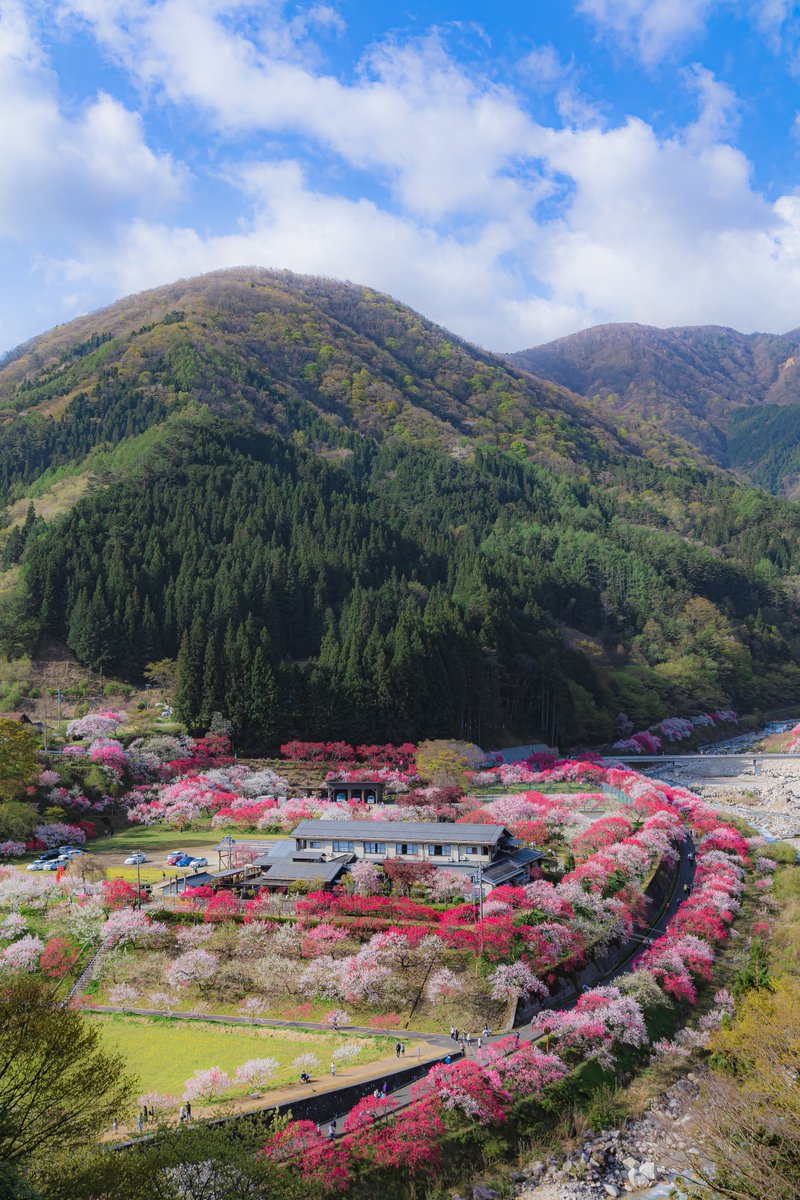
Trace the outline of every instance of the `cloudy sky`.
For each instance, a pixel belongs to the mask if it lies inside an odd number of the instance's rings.
[[[307,5],[260,0],[0,0],[0,351],[61,321],[143,288],[228,265],[255,264],[351,279],[385,290],[466,337],[493,350],[517,350],[598,322],[637,321],[661,325],[715,323],[777,332],[800,325],[800,5],[786,0],[409,0],[338,0]]]

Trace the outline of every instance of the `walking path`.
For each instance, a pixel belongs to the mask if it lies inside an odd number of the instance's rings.
[[[163,1009],[104,1005],[81,1005],[82,1011],[103,1014],[117,1014],[137,1016],[166,1017],[181,1020],[264,1027],[308,1030],[329,1033],[344,1033],[365,1036],[393,1038],[400,1041],[423,1040],[437,1046],[449,1045],[449,1038],[443,1034],[404,1029],[397,1030],[377,1028],[370,1026],[340,1025],[336,1027],[326,1023],[298,1020],[248,1017],[234,1014],[213,1014],[180,1010],[168,1011]]]

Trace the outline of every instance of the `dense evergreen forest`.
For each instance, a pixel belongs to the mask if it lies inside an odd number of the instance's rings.
[[[0,603],[0,648],[11,654],[33,647],[42,636],[64,640],[83,664],[136,681],[150,661],[177,659],[177,707],[192,730],[203,731],[216,711],[229,716],[242,749],[269,749],[292,736],[358,741],[460,735],[488,745],[513,736],[571,744],[613,739],[621,709],[641,728],[667,714],[732,704],[743,709],[800,699],[799,636],[793,589],[800,564],[800,508],[738,484],[713,468],[649,462],[567,395],[508,369],[372,292],[261,274],[269,286],[254,288],[248,273],[227,273],[132,300],[94,317],[97,332],[56,330],[0,368],[0,398],[9,417],[0,428],[0,488],[23,514],[2,536],[0,560],[10,582]],[[89,482],[80,500],[48,523],[37,515],[37,498],[71,473]],[[327,337],[323,374],[305,369],[322,354],[308,330],[312,325]]]

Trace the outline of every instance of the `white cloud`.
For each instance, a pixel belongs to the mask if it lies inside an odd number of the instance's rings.
[[[687,86],[696,93],[699,101],[699,113],[697,119],[689,128],[688,134],[695,143],[702,144],[726,140],[734,134],[738,126],[739,118],[739,99],[729,86],[716,79],[713,73],[698,63],[694,63],[682,73]]]
[[[535,46],[522,60],[519,66],[519,74],[526,85],[541,93],[553,93],[556,110],[559,116],[566,124],[583,126],[601,123],[602,117],[600,109],[583,94],[580,88],[580,72],[573,60],[563,61],[553,45]]]
[[[119,206],[117,225],[81,229],[71,244],[45,260],[50,280],[75,296],[107,298],[219,267],[253,264],[351,279],[392,293],[465,337],[497,349],[521,348],[601,321],[633,319],[658,324],[722,322],[742,327],[786,328],[800,322],[800,200],[787,196],[770,205],[753,185],[749,160],[730,143],[738,117],[738,98],[700,63],[683,71],[683,83],[697,95],[698,117],[666,138],[635,116],[608,126],[580,92],[580,70],[551,47],[537,47],[520,66],[529,90],[553,96],[561,125],[551,129],[507,86],[501,87],[455,62],[435,35],[405,44],[392,40],[373,48],[349,82],[321,66],[314,29],[337,35],[335,12],[300,12],[284,22],[280,4],[248,3],[245,22],[233,21],[243,5],[223,0],[70,0],[70,20],[89,21],[106,52],[143,88],[181,115],[204,116],[238,211],[226,231],[210,233]],[[65,117],[41,81],[46,114],[78,144],[89,175],[103,180],[104,195],[126,196],[131,178],[166,171],[165,191],[175,175],[174,165],[151,155],[136,117],[105,96],[74,117]],[[688,7],[652,0],[647,45],[652,53],[687,26]],[[584,0],[597,11],[645,20],[645,6],[630,0]],[[35,48],[11,28],[17,56],[40,81],[43,68]],[[633,23],[629,36],[644,36],[644,27]],[[335,194],[344,174],[349,195]],[[244,144],[253,159],[240,162]]]
[[[21,3],[0,3],[0,162],[0,238],[56,236],[81,230],[96,230],[98,221],[117,218],[128,204],[146,213],[178,196],[183,173],[167,155],[155,155],[144,142],[141,120],[111,96],[101,93],[73,114],[65,112],[59,100],[58,83],[39,49]]]
[[[796,58],[800,36],[800,23],[797,3],[793,0],[575,0],[577,11],[590,19],[604,37],[640,59],[645,65],[651,67],[706,35],[709,18],[716,12],[728,11],[754,26],[772,52]]]
[[[350,86],[295,59],[291,54],[268,52],[263,41],[231,29],[223,20],[226,3],[168,0],[150,5],[121,0],[121,19],[109,29],[108,7],[99,0],[71,0],[71,10],[94,22],[99,37],[133,75],[177,105],[190,104],[206,114],[218,132],[228,136],[256,132],[312,137],[356,169],[376,172],[401,205],[428,221],[456,212],[499,211],[519,193],[509,169],[525,159],[535,126],[509,90],[468,76],[451,61],[435,34],[409,46],[390,42],[374,47],[361,65],[360,77]],[[271,27],[272,45],[288,36],[289,25]]]
[[[612,35],[627,50],[636,52],[643,62],[649,65],[657,63],[677,47],[681,46],[704,31],[708,16],[719,0],[577,0],[577,10],[592,20],[603,33]]]

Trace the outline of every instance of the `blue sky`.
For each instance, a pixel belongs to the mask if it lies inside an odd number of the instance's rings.
[[[0,0],[0,349],[130,292],[223,266],[253,264],[339,277],[383,289],[471,340],[496,351],[524,348],[599,322],[637,321],[661,325],[714,323],[779,332],[800,325],[800,5],[781,0],[429,0],[397,5],[349,0],[304,4],[246,0]]]

